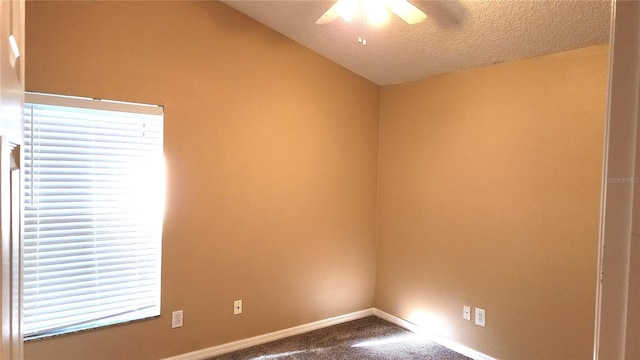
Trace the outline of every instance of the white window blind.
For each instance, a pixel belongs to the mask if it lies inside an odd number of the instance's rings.
[[[39,94],[27,94],[25,110],[24,277],[24,331],[26,340],[160,315],[161,230],[164,204],[163,107]]]

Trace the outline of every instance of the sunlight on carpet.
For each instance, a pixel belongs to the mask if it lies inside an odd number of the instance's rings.
[[[419,334],[413,333],[379,318],[371,316],[285,338],[218,356],[210,360],[333,360],[337,359],[364,360],[469,360],[471,359],[448,349],[434,342],[426,336]],[[429,320],[433,323],[433,318],[425,317]]]
[[[414,334],[400,334],[402,335],[389,336],[381,338],[369,340],[357,343],[352,345],[351,347],[367,347],[386,346],[394,344],[403,343],[401,344],[424,342],[424,339],[422,339],[418,336]]]

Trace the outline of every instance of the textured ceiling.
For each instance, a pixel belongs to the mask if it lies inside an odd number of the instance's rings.
[[[609,0],[516,1],[512,0],[494,1],[454,1],[410,1],[427,14],[427,19],[419,24],[409,25],[392,14],[384,25],[366,27],[367,46],[362,46],[356,41],[364,29],[358,20],[348,23],[340,18],[330,24],[318,25],[314,22],[332,5],[333,1],[300,0],[292,1],[270,1],[221,0],[226,4],[286,36],[379,85],[384,85],[414,80],[445,73],[609,42],[611,4]]]

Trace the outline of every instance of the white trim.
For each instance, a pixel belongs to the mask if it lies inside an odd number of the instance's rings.
[[[631,181],[622,184],[608,181],[612,177],[636,179],[640,160],[637,154],[640,147],[639,126],[640,71],[640,37],[638,33],[638,21],[640,17],[640,5],[634,1],[613,1],[612,13],[607,100],[604,139],[602,185],[598,247],[598,274],[596,292],[596,303],[593,359],[639,358],[636,354],[625,353],[631,348],[629,344],[637,342],[637,335],[626,332],[631,330],[632,307],[634,294],[629,291],[634,280],[634,268],[640,260],[633,256],[634,234],[637,234],[639,224],[636,213],[638,185]]]
[[[476,360],[496,360],[495,358],[463,345],[441,335],[426,331],[417,325],[405,320],[375,308],[373,312],[375,316],[392,323],[412,332],[419,334],[426,337],[430,340],[458,353]]]
[[[71,96],[30,92],[25,92],[25,102],[39,104],[55,106],[61,106],[79,108],[86,108],[100,110],[126,112],[151,115],[163,115],[164,111],[163,106],[110,100]]]
[[[430,340],[456,352],[476,360],[497,360],[492,357],[465,346],[443,336],[432,333],[427,333],[414,324],[405,320],[375,308],[368,309],[310,323],[229,343],[224,344],[171,357],[162,360],[200,360],[240,350],[273,341],[327,327],[370,316],[375,316],[415,333],[425,336]]]
[[[200,350],[168,358],[163,360],[199,360],[239,350],[269,342],[292,336],[327,327],[374,315],[374,309],[367,309],[331,318],[310,323],[270,333],[249,338]]]

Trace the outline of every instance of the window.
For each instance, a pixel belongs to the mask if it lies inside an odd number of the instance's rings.
[[[161,236],[164,192],[163,131],[163,107],[41,94],[27,94],[25,110],[24,275],[24,332],[26,340],[151,317],[160,315]]]

